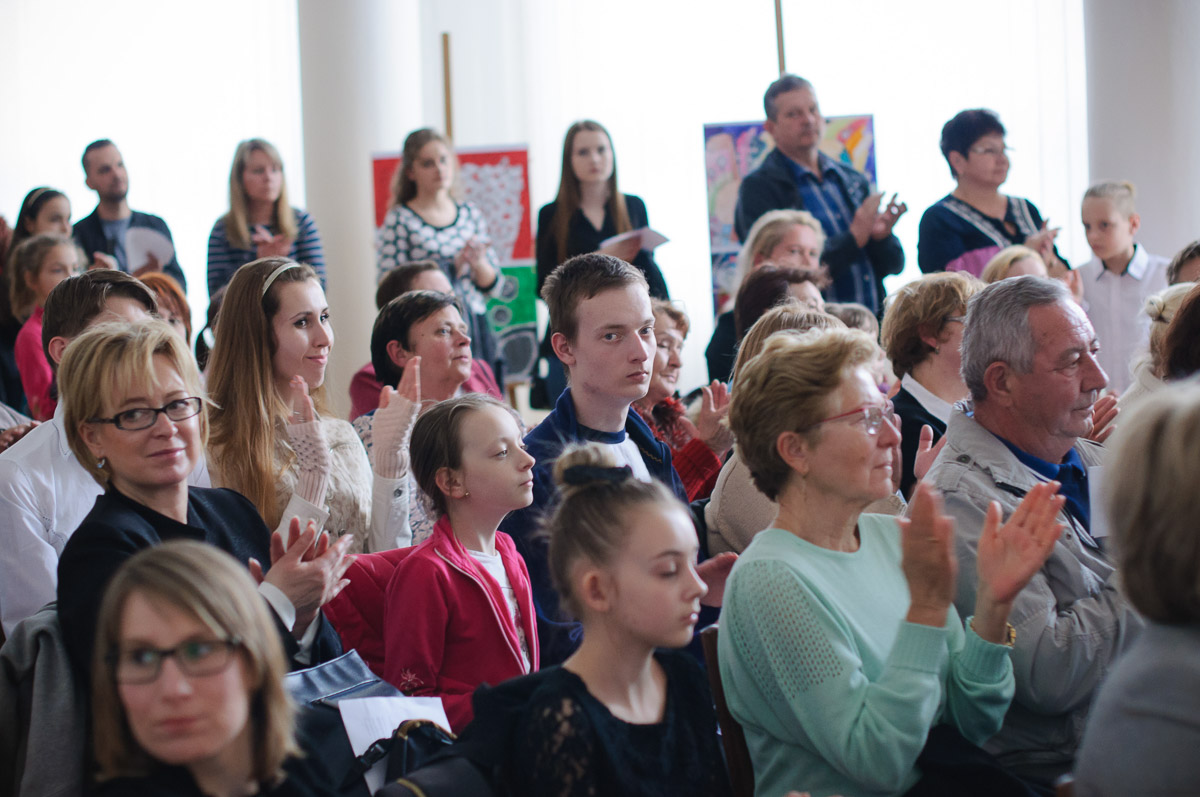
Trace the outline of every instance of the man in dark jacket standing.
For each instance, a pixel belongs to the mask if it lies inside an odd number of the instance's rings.
[[[166,223],[158,216],[131,210],[127,201],[128,177],[121,153],[109,139],[102,139],[93,142],[85,148],[82,160],[87,186],[98,193],[99,202],[93,213],[76,223],[73,229],[73,236],[89,258],[96,262],[137,276],[154,271],[163,272],[174,278],[185,291],[186,280],[174,254],[172,236]],[[167,262],[160,263],[152,253],[145,262],[129,263],[125,246],[127,231],[136,228],[147,228],[159,233],[172,243],[172,253]]]
[[[882,277],[902,271],[905,257],[892,228],[908,208],[894,196],[881,209],[883,193],[873,193],[865,176],[820,152],[819,146],[826,126],[811,82],[787,73],[771,84],[764,96],[765,128],[776,144],[759,168],[745,177],[741,185],[735,215],[735,231],[744,242],[753,223],[765,212],[776,209],[802,209],[811,212],[820,222],[827,237],[822,260],[829,268],[833,283],[827,292],[829,300],[863,304],[879,315],[884,294]]]

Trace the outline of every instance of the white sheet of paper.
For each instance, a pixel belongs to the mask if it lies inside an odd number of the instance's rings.
[[[1110,532],[1110,524],[1104,507],[1104,503],[1101,499],[1102,493],[1104,466],[1092,466],[1087,469],[1090,511],[1089,532],[1093,539],[1100,540],[1108,536]]]
[[[338,702],[338,707],[355,756],[361,755],[376,741],[390,737],[402,722],[412,719],[423,719],[432,721],[449,731],[450,725],[440,697],[368,697],[344,699]]]
[[[135,271],[145,265],[149,260],[151,254],[156,258],[160,266],[164,266],[174,257],[174,248],[171,241],[167,237],[155,230],[148,228],[139,227],[127,229],[125,237],[125,245],[126,261],[131,272]]]
[[[639,239],[639,247],[643,250],[653,250],[669,240],[666,236],[648,227],[644,227],[613,236],[600,242],[600,249],[612,244],[621,242],[635,237]]]

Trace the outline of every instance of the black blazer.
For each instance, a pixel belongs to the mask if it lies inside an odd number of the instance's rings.
[[[58,613],[66,647],[74,669],[83,684],[90,685],[91,661],[100,605],[106,586],[121,565],[139,551],[173,539],[188,539],[211,544],[234,556],[244,566],[252,556],[268,569],[270,562],[270,531],[249,500],[232,490],[190,487],[188,499],[188,524],[181,524],[125,496],[110,486],[67,542],[58,565]],[[312,665],[342,654],[339,636],[320,614],[316,622],[321,623],[311,651]],[[311,666],[294,660],[299,647],[290,630],[275,618],[292,669]]]
[[[901,447],[902,463],[901,490],[905,497],[910,497],[916,482],[914,471],[915,457],[918,449],[921,429],[925,425],[930,425],[934,434],[933,442],[935,445],[946,431],[946,424],[931,413],[907,390],[901,388],[891,401],[899,418],[902,437]]]
[[[93,213],[77,222],[73,227],[73,236],[77,243],[83,248],[88,259],[97,251],[113,255],[113,246],[105,236],[97,208]],[[164,220],[155,215],[132,211],[129,228],[148,228],[160,233],[173,242],[170,231]],[[163,271],[177,281],[182,289],[186,292],[186,280],[174,253],[170,261],[162,265]],[[121,270],[130,273],[141,265],[121,264]]]

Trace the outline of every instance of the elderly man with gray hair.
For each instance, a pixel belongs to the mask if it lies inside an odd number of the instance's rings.
[[[1061,282],[1027,275],[989,285],[970,300],[962,343],[962,371],[971,399],[956,406],[947,428],[945,446],[925,478],[943,493],[946,512],[956,520],[959,567],[955,605],[965,618],[976,601],[976,551],[989,505],[998,503],[1006,520],[1026,493],[1039,482],[1058,481],[1066,501],[1059,518],[1065,528],[1048,561],[1016,599],[1010,614],[1016,695],[999,734],[985,747],[1016,773],[1044,785],[1070,770],[1095,690],[1118,655],[1130,644],[1144,623],[1116,588],[1114,567],[1105,554],[1088,489],[1104,459],[1103,447],[1084,438],[1091,432],[1093,405],[1108,379],[1095,357],[1099,347],[1090,321]]]

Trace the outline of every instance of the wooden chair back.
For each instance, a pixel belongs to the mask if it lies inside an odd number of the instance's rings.
[[[729,712],[720,675],[718,655],[718,626],[714,624],[702,630],[700,636],[718,722],[721,732],[734,797],[754,797],[754,781],[753,766],[742,728]]]

